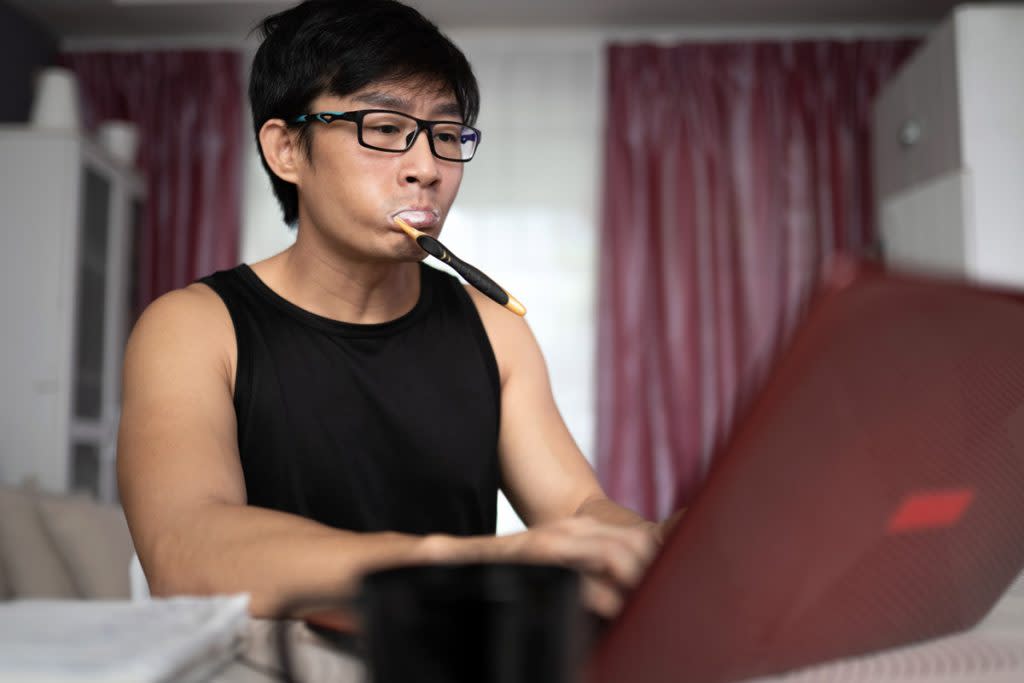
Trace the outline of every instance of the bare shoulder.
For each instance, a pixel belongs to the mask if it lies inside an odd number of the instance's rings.
[[[131,366],[159,362],[183,368],[200,364],[207,369],[214,368],[233,385],[235,358],[234,330],[230,316],[221,298],[206,285],[196,283],[164,294],[149,305],[140,317],[131,334],[126,351],[126,370]]]
[[[230,319],[227,311],[219,296],[209,287],[203,284],[195,283],[183,288],[171,291],[154,300],[145,310],[139,320],[137,328],[143,326],[147,327],[169,325],[178,326],[202,323],[209,324],[222,319],[230,325]]]

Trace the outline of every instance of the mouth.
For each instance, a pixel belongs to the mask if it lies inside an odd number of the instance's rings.
[[[411,226],[420,230],[425,230],[437,226],[440,221],[440,215],[437,210],[431,209],[407,208],[394,213],[390,216],[392,224],[395,218],[400,218]]]

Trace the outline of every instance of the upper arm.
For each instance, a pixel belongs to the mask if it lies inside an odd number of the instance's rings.
[[[232,397],[234,337],[230,316],[217,295],[201,284],[161,296],[144,312],[131,335],[125,352],[123,402],[118,441],[117,466],[119,491],[139,557],[150,572],[160,540],[176,535],[176,524],[207,501],[245,504],[245,488],[239,459]]]
[[[583,456],[560,415],[552,393],[546,365],[538,344],[525,320],[498,305],[478,292],[467,288],[479,311],[497,360],[501,382],[501,404],[499,451],[504,493],[525,523],[532,525],[575,514],[585,500],[604,494],[591,467]]]

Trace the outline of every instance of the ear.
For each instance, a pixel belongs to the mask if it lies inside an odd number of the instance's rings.
[[[288,128],[283,119],[270,119],[264,123],[259,132],[259,140],[263,155],[268,165],[275,174],[283,180],[296,184],[299,176],[299,171],[304,159],[304,154],[299,145],[297,132]]]

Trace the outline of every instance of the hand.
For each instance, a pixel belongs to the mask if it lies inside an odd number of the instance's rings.
[[[651,523],[659,547],[663,544],[665,540],[682,517],[686,513],[686,508],[681,508],[660,523]]]
[[[644,520],[632,526],[636,528],[642,529],[651,536],[659,549],[664,543],[668,536],[677,524],[686,511],[685,508],[681,508],[660,522],[652,522]]]
[[[585,606],[603,617],[611,618],[621,610],[627,592],[639,582],[658,549],[659,541],[652,524],[629,526],[609,525],[586,516],[576,516],[537,526],[529,530],[505,538],[511,544],[510,555],[516,561],[563,565],[581,572],[583,579],[582,596]]]

